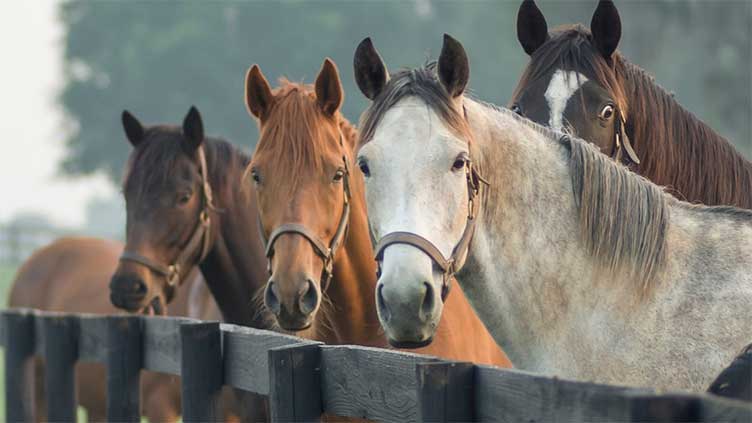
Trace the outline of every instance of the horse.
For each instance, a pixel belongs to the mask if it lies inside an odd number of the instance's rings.
[[[120,242],[95,238],[67,237],[61,238],[38,250],[21,265],[12,285],[9,305],[50,311],[101,314],[116,314],[117,310],[110,304],[107,284],[118,262],[123,246]],[[176,422],[181,412],[179,377],[145,371],[141,378],[143,413],[151,422]],[[102,364],[81,362],[76,365],[75,374],[78,403],[87,410],[89,421],[106,421],[106,369]],[[187,279],[187,288],[178,294],[168,309],[168,314],[174,316],[185,316],[203,319],[215,318],[218,313],[216,305],[206,290],[200,273],[194,270]],[[34,386],[35,412],[35,421],[46,421],[46,405],[44,391],[44,365],[42,359],[36,358],[29,366],[29,387]],[[189,304],[189,297],[194,300]]]
[[[309,330],[307,337],[330,344],[354,344],[379,347],[389,346],[379,325],[375,308],[376,269],[368,228],[362,177],[352,161],[357,131],[340,112],[344,94],[337,68],[333,61],[326,58],[313,85],[298,84],[282,79],[279,87],[273,90],[257,64],[247,71],[245,98],[249,113],[259,124],[260,138],[247,171],[258,199],[259,217],[258,226],[266,245],[270,276],[264,292],[264,301],[282,327],[292,331]],[[419,353],[504,367],[512,365],[474,313],[462,292],[458,290],[447,303],[445,317],[438,325],[434,342],[428,347],[409,343],[393,344]]]
[[[262,240],[246,225],[257,220],[256,200],[253,194],[239,188],[235,182],[240,180],[250,157],[225,140],[205,136],[201,114],[192,106],[180,126],[160,125],[146,127],[127,110],[122,113],[122,122],[127,139],[133,147],[126,166],[122,189],[126,204],[126,244],[110,284],[111,301],[117,307],[128,311],[161,314],[181,286],[189,269],[198,265],[225,322],[263,329],[275,329],[274,323],[264,308],[256,306],[251,301],[266,282],[265,259]],[[240,401],[249,408],[240,412],[252,421],[265,420],[266,406],[261,397],[249,394],[251,398]]]
[[[476,101],[465,94],[470,75],[468,56],[460,43],[446,34],[438,61],[425,67],[397,72],[391,76],[369,38],[362,41],[354,55],[355,78],[362,93],[372,101],[362,116],[357,162],[365,177],[367,208],[381,266],[377,303],[380,321],[388,338],[413,342],[428,340],[443,309],[440,293],[448,278],[455,275],[478,315],[517,368],[559,377],[664,389],[703,390],[749,339],[749,323],[752,319],[752,212],[731,207],[711,207],[681,202],[580,139],[546,128],[506,110]]]
[[[734,146],[682,106],[671,93],[662,88],[645,70],[627,60],[617,49],[621,34],[621,20],[617,9],[611,0],[601,0],[592,17],[590,30],[579,24],[560,27],[549,33],[545,17],[532,0],[524,0],[520,7],[517,19],[518,40],[530,58],[509,103],[512,110],[540,124],[546,125],[558,131],[565,130],[594,144],[603,152],[685,201],[710,205],[729,205],[752,209],[752,163],[743,157]]]

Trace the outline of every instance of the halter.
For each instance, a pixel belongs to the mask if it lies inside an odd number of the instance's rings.
[[[626,125],[626,119],[621,110],[617,106],[616,110],[618,115],[615,125],[615,150],[611,157],[616,161],[629,166],[630,162],[639,165],[640,161],[631,144],[630,140],[627,135],[625,127]],[[626,152],[626,159],[624,156],[624,152]]]
[[[451,288],[451,279],[464,265],[468,252],[469,246],[473,236],[476,222],[476,214],[478,210],[475,200],[479,201],[480,188],[482,183],[488,186],[489,184],[480,174],[471,160],[466,160],[465,165],[465,171],[468,193],[468,213],[465,227],[460,239],[453,249],[449,258],[445,258],[439,249],[427,239],[414,233],[402,231],[391,232],[380,239],[375,248],[375,259],[378,265],[378,277],[380,277],[384,251],[389,245],[400,244],[409,245],[419,249],[428,255],[432,260],[443,272],[441,297],[444,302]],[[464,109],[465,118],[467,119],[467,113]]]
[[[132,251],[124,251],[120,257],[119,261],[130,261],[144,266],[156,274],[165,278],[169,287],[173,288],[181,282],[180,277],[183,270],[191,265],[190,258],[194,256],[197,250],[199,253],[197,263],[203,262],[210,249],[210,236],[211,222],[210,213],[214,208],[211,187],[208,182],[208,174],[203,145],[198,148],[198,154],[203,195],[203,208],[199,215],[199,221],[190,238],[172,264],[166,265]]]
[[[284,223],[274,229],[267,240],[259,214],[258,224],[261,236],[266,248],[265,252],[268,262],[268,271],[271,276],[271,260],[274,255],[274,244],[279,237],[284,234],[298,234],[310,243],[314,251],[323,260],[323,267],[320,281],[323,292],[327,290],[333,276],[333,266],[336,253],[342,243],[348,227],[350,212],[350,202],[351,194],[349,180],[350,172],[347,157],[343,154],[344,172],[343,178],[344,204],[343,210],[335,233],[328,245],[315,233],[300,223]],[[340,131],[340,145],[344,147],[342,134]]]

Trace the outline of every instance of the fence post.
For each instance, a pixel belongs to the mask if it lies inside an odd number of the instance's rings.
[[[474,395],[475,367],[472,363],[452,362],[429,362],[416,364],[416,372],[418,384],[419,414],[419,420],[425,422],[475,421]]]
[[[269,375],[269,405],[272,422],[287,422],[318,421],[323,411],[321,395],[320,370],[320,343],[306,343],[273,348],[268,351]]]
[[[700,401],[696,398],[685,395],[663,395],[659,396],[633,396],[631,403],[631,422],[698,422],[703,421]]]
[[[52,421],[65,421],[72,422],[76,421],[75,377],[74,368],[78,351],[78,321],[76,316],[52,315],[41,316],[44,338],[45,371],[46,377],[45,385],[48,411],[47,420]]]
[[[5,338],[4,342],[5,350],[5,404],[6,408],[5,420],[9,422],[22,421],[31,422],[34,418],[33,411],[34,403],[32,375],[34,365],[33,358],[35,345],[34,324],[34,314],[27,310],[7,310],[2,312]]]
[[[201,323],[185,323],[180,325],[181,341],[182,415],[185,422],[197,422],[218,421],[221,417],[218,402],[223,380],[222,337],[219,322],[203,322]]]
[[[140,372],[142,365],[142,321],[140,316],[130,315],[106,317],[107,321],[107,420],[114,422],[140,422],[141,418],[140,399]]]

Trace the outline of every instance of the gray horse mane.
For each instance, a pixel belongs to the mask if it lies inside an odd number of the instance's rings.
[[[484,106],[515,120],[519,123],[535,130],[550,140],[555,140],[569,151],[569,167],[574,198],[579,214],[582,239],[590,253],[599,259],[612,274],[620,272],[640,285],[644,293],[650,289],[657,273],[665,261],[666,249],[666,236],[669,223],[669,208],[667,195],[661,188],[610,159],[590,144],[576,137],[547,128],[522,117],[506,109],[480,102]]]

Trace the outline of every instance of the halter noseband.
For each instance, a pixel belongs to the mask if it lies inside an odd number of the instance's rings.
[[[347,156],[343,154],[344,172],[343,177],[344,205],[342,214],[335,233],[328,245],[317,235],[300,223],[284,223],[274,229],[267,241],[260,216],[258,220],[260,233],[266,249],[265,253],[268,261],[268,271],[271,275],[271,260],[274,254],[274,244],[279,237],[284,234],[298,234],[309,242],[315,252],[323,260],[323,267],[320,280],[322,292],[327,290],[333,276],[333,266],[336,253],[344,238],[348,227],[350,212],[350,202],[351,194],[349,180],[350,173]],[[340,132],[340,145],[344,147],[342,134]]]
[[[174,262],[169,265],[164,265],[152,259],[132,251],[124,251],[118,260],[137,263],[146,267],[153,272],[165,278],[169,287],[173,288],[179,284],[182,271],[191,265],[190,258],[195,255],[196,251],[200,247],[197,263],[203,262],[210,249],[210,238],[211,220],[210,213],[214,208],[211,186],[208,182],[207,166],[203,146],[202,144],[197,151],[199,160],[203,198],[203,208],[199,215],[199,221],[193,233]]]
[[[632,147],[631,142],[626,133],[626,119],[620,108],[616,107],[617,118],[615,124],[615,147],[611,157],[616,161],[624,164],[628,166],[632,163],[639,165],[640,161],[638,156]],[[626,158],[624,157],[624,153],[626,153]]]

